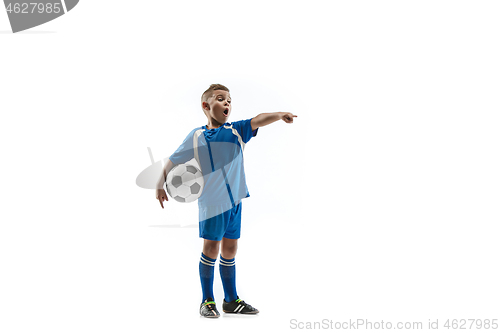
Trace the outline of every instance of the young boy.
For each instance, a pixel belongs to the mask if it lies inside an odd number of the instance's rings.
[[[214,301],[213,289],[214,267],[221,247],[219,268],[224,291],[223,311],[227,313],[255,314],[259,311],[239,298],[236,291],[235,276],[235,257],[237,249],[237,242],[240,237],[242,199],[249,196],[245,180],[242,152],[246,143],[257,134],[258,128],[272,123],[281,119],[287,123],[292,123],[295,115],[286,112],[264,113],[250,119],[231,123],[227,122],[232,110],[229,88],[219,84],[212,84],[201,96],[201,106],[207,118],[207,125],[196,128],[190,132],[182,144],[170,157],[157,184],[156,197],[163,209],[163,202],[168,199],[163,187],[168,173],[176,165],[195,159],[202,170],[205,184],[202,194],[198,200],[199,210],[199,236],[204,239],[203,248],[199,264],[199,271],[203,295],[199,313],[204,317],[215,318],[220,316]]]

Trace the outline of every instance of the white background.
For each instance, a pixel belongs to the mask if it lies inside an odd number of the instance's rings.
[[[1,119],[0,332],[161,332],[205,330],[254,332],[258,330],[289,331],[291,318],[303,321],[367,319],[375,322],[422,321],[426,328],[429,318],[443,324],[446,319],[499,319],[499,171],[500,5],[495,1],[184,1],[82,1],[65,16],[27,31],[12,35],[6,12],[0,10],[0,103]],[[136,187],[135,177],[151,163],[146,147],[151,147],[155,160],[170,156],[191,129],[206,124],[199,102],[200,94],[213,82],[229,86],[233,102],[232,121],[250,118],[262,112],[289,111],[299,116],[291,126],[281,122],[262,128],[245,150],[247,182],[252,197],[244,201],[242,236],[236,261],[238,295],[262,311],[257,317],[225,316],[213,322],[198,317],[201,296],[198,267],[202,241],[198,237],[196,204],[169,202],[163,211],[151,190]],[[223,293],[216,265],[215,294],[220,310]]]

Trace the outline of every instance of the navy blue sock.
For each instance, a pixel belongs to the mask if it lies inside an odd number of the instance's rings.
[[[214,269],[216,259],[209,258],[202,253],[201,256],[199,266],[199,271],[201,283],[202,288],[203,296],[202,302],[209,298],[214,299],[213,291]]]
[[[230,302],[235,300],[238,298],[237,296],[235,278],[235,258],[231,259],[225,259],[220,255],[220,261],[219,265],[221,278],[223,285],[224,292],[225,296],[224,298],[226,302]]]

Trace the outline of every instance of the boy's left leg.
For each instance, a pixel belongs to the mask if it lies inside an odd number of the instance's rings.
[[[229,222],[221,242],[221,253],[219,265],[221,278],[223,285],[225,297],[223,303],[223,311],[227,313],[254,314],[258,313],[259,311],[239,298],[236,291],[235,275],[235,257],[237,249],[238,240],[240,236],[241,222],[241,202],[230,211]]]
[[[237,249],[237,239],[233,239],[223,238],[221,244],[221,253],[219,265],[221,278],[225,295],[224,299],[227,303],[235,300],[238,298],[237,296],[235,280],[235,257]]]
[[[230,211],[228,224],[221,242],[221,254],[219,266],[221,278],[223,285],[226,303],[238,299],[237,295],[235,281],[235,257],[237,249],[238,240],[240,236],[242,204],[240,203],[234,207]]]
[[[254,314],[260,313],[259,311],[239,298],[236,291],[235,278],[235,258],[237,247],[237,239],[233,239],[223,238],[221,244],[221,255],[219,265],[221,278],[225,295],[223,303],[223,311],[227,313]]]
[[[237,252],[238,240],[239,239],[230,239],[223,237],[223,238],[221,242],[221,256],[229,260],[234,258]]]

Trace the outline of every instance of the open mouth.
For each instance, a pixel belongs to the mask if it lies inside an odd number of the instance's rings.
[[[224,115],[227,116],[228,116],[229,110],[227,109],[224,110]]]

